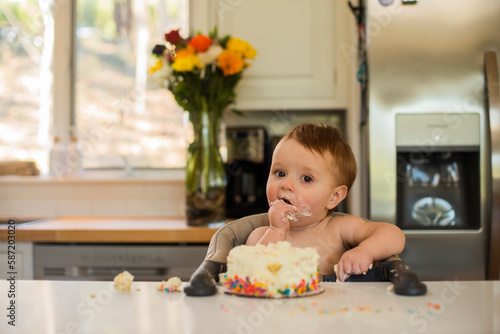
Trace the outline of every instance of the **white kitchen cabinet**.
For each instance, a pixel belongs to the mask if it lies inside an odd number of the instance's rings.
[[[329,0],[275,0],[271,1],[261,0],[244,1],[240,0],[192,0],[191,5],[191,31],[209,32],[216,24],[219,28],[219,35],[229,34],[247,41],[252,44],[258,53],[250,68],[244,73],[244,77],[238,87],[237,108],[245,110],[278,108],[282,109],[347,108],[346,86],[347,64],[350,60],[350,54],[341,52],[352,48],[344,41],[351,23],[346,17],[350,15],[346,4]]]
[[[0,242],[0,279],[5,279],[12,275],[7,273],[11,272],[15,272],[16,279],[33,279],[33,243],[29,242],[16,242],[15,247],[14,270],[10,269],[8,254],[9,256],[8,247],[9,246],[7,242]]]

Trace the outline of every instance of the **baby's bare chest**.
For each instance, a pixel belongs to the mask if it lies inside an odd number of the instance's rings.
[[[324,230],[313,230],[307,231],[295,231],[287,234],[287,240],[294,246],[303,248],[308,247],[312,247],[316,249],[320,257],[320,271],[324,274],[325,271],[330,271],[329,268],[333,271],[333,265],[336,264],[342,255],[346,250],[340,237],[336,233],[332,232],[328,233]]]

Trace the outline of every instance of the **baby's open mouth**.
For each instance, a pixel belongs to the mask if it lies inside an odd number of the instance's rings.
[[[286,203],[286,204],[291,205],[293,204],[288,200],[286,198],[282,198],[280,199]]]

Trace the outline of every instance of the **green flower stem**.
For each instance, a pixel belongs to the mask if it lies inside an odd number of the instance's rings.
[[[220,154],[218,144],[218,134],[220,126],[222,111],[210,109],[205,98],[201,97],[200,100],[202,109],[198,111],[190,111],[189,113],[191,124],[192,122],[195,137],[193,143],[191,143],[188,149],[188,162],[186,168],[186,185],[189,192],[200,192],[205,197],[209,196],[211,190],[217,188],[225,187],[226,183],[226,179],[224,167]]]

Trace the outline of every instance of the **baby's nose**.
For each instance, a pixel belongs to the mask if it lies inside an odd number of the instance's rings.
[[[288,178],[284,178],[281,184],[281,188],[284,190],[293,191],[294,187],[293,184],[293,180],[290,179],[292,178],[286,177]]]

